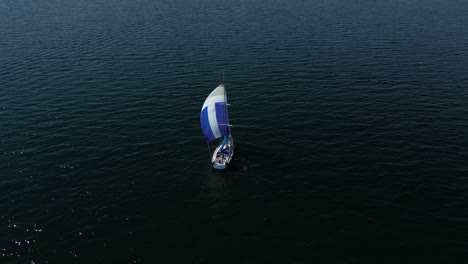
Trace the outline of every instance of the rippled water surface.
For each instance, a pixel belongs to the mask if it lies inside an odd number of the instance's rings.
[[[468,194],[468,2],[460,0],[378,0],[372,1],[316,0],[308,1],[250,0],[161,0],[115,1],[93,0],[4,0],[0,2],[0,263],[365,263],[465,263],[468,259]],[[199,124],[199,113],[204,99],[221,81],[224,70],[237,153],[227,171],[216,171],[210,166],[207,148]]]

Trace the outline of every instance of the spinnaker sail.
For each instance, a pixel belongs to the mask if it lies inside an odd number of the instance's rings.
[[[205,101],[202,108],[200,117],[201,125],[204,134],[207,141],[209,142],[221,137],[228,135],[230,131],[229,126],[228,114],[227,107],[227,98],[225,89],[224,84],[221,84],[211,92]]]

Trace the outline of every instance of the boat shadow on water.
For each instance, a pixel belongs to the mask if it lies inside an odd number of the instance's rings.
[[[260,170],[263,172],[267,172],[273,170],[277,171],[283,167],[282,165],[287,164],[287,160],[283,155],[276,153],[265,147],[260,147],[256,145],[247,143],[236,143],[236,151],[232,160],[228,167],[224,170],[214,170],[214,173],[219,176],[234,177],[238,177],[247,176],[251,173],[255,174],[255,172]]]
[[[259,147],[253,144],[243,143],[236,144],[236,152],[231,162],[227,168],[223,170],[219,170],[206,166],[207,170],[204,179],[203,193],[213,202],[225,202],[229,200],[234,196],[238,197],[243,195],[247,192],[255,193],[257,190],[257,186],[272,186],[270,182],[275,182],[277,177],[288,167],[283,165],[288,163],[284,156],[280,155],[265,147]]]

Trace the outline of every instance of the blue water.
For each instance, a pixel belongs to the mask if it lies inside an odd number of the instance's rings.
[[[468,216],[467,212],[468,152],[468,1],[456,0],[357,0],[271,1],[261,0],[171,0],[104,1],[100,0],[5,0],[0,2],[0,263],[440,263],[465,263],[468,259]],[[229,112],[236,149],[233,161],[225,172],[212,169],[198,117],[205,97],[222,81],[223,71],[230,105]]]

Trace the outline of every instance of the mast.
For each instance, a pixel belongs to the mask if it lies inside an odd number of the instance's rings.
[[[229,132],[225,134],[230,134],[230,130],[229,120],[228,113],[228,107],[227,94],[225,82],[224,77],[224,70],[223,72],[223,81],[225,97],[226,102],[225,104],[225,108],[226,114],[228,118],[227,119],[228,123],[226,125],[226,129],[227,131],[225,132]]]

